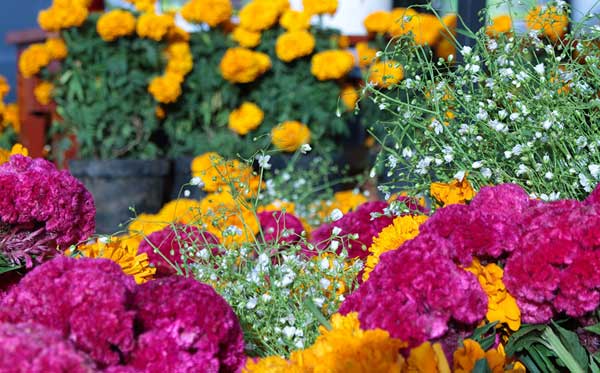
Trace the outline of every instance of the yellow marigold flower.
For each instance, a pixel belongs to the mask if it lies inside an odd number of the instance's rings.
[[[232,34],[232,39],[238,43],[242,47],[249,48],[253,48],[259,45],[261,41],[261,34],[262,33],[248,30],[242,27],[236,27]]]
[[[388,88],[399,83],[404,77],[404,69],[398,62],[389,60],[391,61],[384,61],[375,63],[371,68],[369,76],[369,81],[376,84],[377,87]]]
[[[393,36],[396,37],[407,34],[411,30],[408,26],[411,19],[418,14],[414,9],[410,8],[396,8],[391,11],[392,23],[388,29],[388,33]]]
[[[271,134],[273,144],[278,150],[288,152],[293,152],[300,148],[301,146],[310,142],[310,130],[306,125],[297,121],[287,121],[278,125],[272,129]]]
[[[183,80],[182,76],[178,74],[170,72],[166,72],[163,76],[155,77],[150,83],[148,87],[148,91],[158,102],[166,104],[169,103],[174,103],[182,93],[181,84]]]
[[[472,372],[476,364],[480,360],[486,359],[485,360],[491,372],[496,373],[504,373],[505,371],[506,360],[503,351],[496,350],[494,349],[484,352],[478,342],[470,339],[465,339],[462,346],[457,349],[453,354],[454,368],[454,373],[467,373]]]
[[[20,144],[15,144],[10,151],[6,150],[0,148],[0,164],[2,164],[8,162],[9,158],[14,155],[18,155],[17,154],[25,156],[29,156],[29,153],[27,148]]]
[[[350,38],[346,35],[340,35],[333,39],[336,40],[337,38],[337,44],[340,49],[348,49],[350,46],[351,42]]]
[[[311,15],[303,11],[288,10],[285,11],[280,19],[280,25],[288,31],[306,30],[310,28]]]
[[[244,373],[304,373],[305,371],[297,365],[293,365],[290,361],[278,356],[268,356],[270,357],[261,358],[255,361],[255,358],[248,358],[245,366],[242,371]]]
[[[262,122],[264,118],[264,113],[256,104],[249,102],[245,102],[238,108],[230,113],[228,125],[231,130],[240,135],[245,135],[259,126]]]
[[[258,32],[271,28],[277,21],[280,14],[280,11],[277,3],[273,3],[264,1],[258,1],[254,0],[243,7],[239,14],[240,26],[248,30]]]
[[[334,15],[336,13],[338,5],[338,0],[302,0],[304,11],[311,15],[326,14]]]
[[[152,279],[152,278],[157,269],[150,266],[147,254],[143,253],[138,255],[137,251],[137,247],[128,246],[117,237],[112,237],[109,243],[103,243],[99,240],[93,243],[77,247],[78,249],[86,258],[101,258],[111,260],[120,265],[125,274],[133,276],[137,284],[142,284]]]
[[[463,204],[470,200],[475,196],[475,192],[472,186],[465,176],[462,181],[456,180],[456,179],[449,183],[444,183],[436,182],[431,184],[430,189],[430,195],[444,206],[452,204]]]
[[[363,281],[367,280],[377,264],[381,255],[386,252],[398,249],[403,243],[416,237],[419,233],[419,227],[427,220],[427,216],[422,215],[412,216],[408,215],[406,216],[399,216],[394,219],[392,224],[383,229],[373,240],[373,242],[369,249],[370,254],[367,258],[363,275]]]
[[[505,33],[511,32],[512,28],[512,17],[508,14],[504,14],[493,18],[491,24],[486,27],[486,32],[489,36],[493,37]]]
[[[536,30],[540,31],[551,40],[556,41],[563,37],[567,30],[569,22],[567,11],[561,11],[554,6],[536,6],[527,14],[525,19],[527,26],[530,30]]]
[[[162,217],[164,217],[168,223],[174,223],[191,224],[197,222],[200,209],[200,204],[197,200],[182,198],[177,199],[167,203],[163,206],[158,214]]]
[[[315,54],[312,59],[311,64],[311,73],[319,80],[340,79],[350,72],[354,64],[354,58],[351,52],[339,50],[328,50]]]
[[[456,47],[452,40],[448,37],[442,37],[435,47],[435,51],[437,56],[446,60],[448,60],[451,55],[456,57]]]
[[[431,14],[418,14],[409,21],[411,31],[412,31],[415,43],[419,45],[424,45],[435,46],[440,37],[444,27],[438,18]]]
[[[290,5],[289,0],[252,0],[252,1],[260,3],[266,3],[271,6],[275,7],[280,15],[284,13],[286,11],[290,9]]]
[[[392,25],[393,21],[393,17],[390,12],[382,11],[377,11],[370,14],[366,17],[364,21],[364,25],[367,31],[372,33],[376,33],[383,34],[387,32]]]
[[[140,16],[137,21],[136,29],[137,35],[143,38],[148,38],[160,42],[174,25],[174,18],[168,15],[159,15],[151,12],[147,12]]]
[[[46,41],[45,45],[47,49],[51,59],[56,60],[61,60],[67,57],[68,53],[68,49],[66,44],[63,39],[59,38],[50,38]]]
[[[214,152],[208,152],[194,158],[191,164],[192,177],[199,177],[202,181],[204,185],[204,190],[210,192],[214,192],[218,190],[218,187],[225,184],[221,180],[226,171],[224,169],[221,171],[220,167],[224,166],[225,160],[218,154]]]
[[[271,68],[271,62],[269,56],[263,53],[257,52],[244,48],[236,47],[227,50],[220,63],[220,70],[223,78],[233,83],[248,83],[252,82]]]
[[[0,100],[2,100],[10,91],[10,86],[8,83],[8,82],[4,76],[0,75]]]
[[[483,266],[476,258],[471,265],[465,269],[477,276],[478,280],[488,297],[488,311],[486,317],[490,322],[496,321],[507,324],[510,330],[517,331],[520,327],[521,323],[520,318],[521,314],[515,299],[512,295],[509,294],[503,282],[503,269],[497,265],[493,263]]]
[[[56,32],[68,28],[81,26],[88,16],[88,5],[86,1],[71,0],[54,0],[52,5],[50,8],[40,11],[38,15],[38,25],[44,30],[50,32]]]
[[[429,342],[425,342],[419,346],[412,349],[404,365],[402,372],[439,373],[451,373],[450,367],[440,343],[434,343],[433,345]]]
[[[169,45],[166,51],[167,57],[168,63],[167,61],[166,73],[170,73],[178,75],[183,77],[189,73],[193,68],[193,59],[191,51],[188,43],[183,41],[179,42],[174,42]]]
[[[3,114],[3,118],[1,127],[5,127],[12,126],[15,132],[18,133],[20,132],[20,127],[19,108],[16,103],[12,103],[5,106]]]
[[[353,312],[345,316],[334,314],[331,319],[332,330],[320,326],[320,335],[312,346],[304,350],[292,352],[290,359],[293,364],[301,368],[306,372],[326,372],[330,373],[355,372],[400,372],[403,364],[399,354],[399,349],[406,347],[406,343],[390,337],[388,332],[380,329],[368,330],[361,330],[357,312]]]
[[[358,65],[362,68],[369,66],[370,64],[374,62],[376,58],[377,50],[373,48],[371,48],[367,42],[360,42],[355,45],[358,58]]]
[[[457,27],[458,21],[458,17],[456,13],[447,13],[449,14],[445,14],[442,18],[442,24],[446,26],[450,31],[454,32]]]
[[[211,27],[215,27],[231,18],[233,8],[230,0],[190,0],[185,4],[181,10],[181,14],[184,19],[190,22],[197,23],[206,23]]]
[[[296,213],[295,204],[292,202],[280,200],[274,200],[274,201],[268,204],[263,206],[259,206],[257,212],[274,211],[284,211],[291,214],[295,214]]]
[[[43,81],[37,85],[34,90],[34,95],[39,104],[47,105],[51,102],[52,98],[52,93],[54,86],[51,82]]]
[[[365,195],[356,190],[346,190],[344,191],[340,191],[335,193],[333,197],[333,206],[332,210],[336,208],[340,210],[344,214],[348,212],[352,211],[362,204],[368,201]]]
[[[132,237],[139,237],[139,241],[140,240],[154,232],[159,231],[166,227],[169,223],[167,218],[158,214],[139,214],[136,218],[131,221],[128,228],[129,235]]]
[[[340,95],[340,99],[341,97],[342,101],[348,110],[350,111],[354,110],[357,102],[359,98],[359,96],[355,87],[351,85],[345,85],[344,87],[343,85]]]
[[[98,33],[103,40],[108,42],[116,40],[118,38],[130,35],[135,31],[136,25],[136,20],[133,14],[128,11],[118,9],[103,13],[98,20],[96,27]]]
[[[223,192],[212,193],[205,197],[200,203],[200,208],[202,215],[202,220],[205,225],[207,230],[219,238],[220,242],[226,245],[248,242],[252,241],[259,230],[259,222],[254,213],[246,206],[246,202],[239,198],[234,198],[228,190]]]
[[[20,56],[18,61],[20,73],[26,78],[32,77],[34,75],[40,72],[41,69],[49,64],[51,59],[50,54],[44,44],[36,43],[38,44],[32,44],[25,49]]]
[[[296,59],[309,55],[313,52],[315,45],[315,38],[310,32],[303,30],[298,31],[289,31],[282,34],[277,38],[276,45],[276,52],[279,59],[285,62],[290,62]]]

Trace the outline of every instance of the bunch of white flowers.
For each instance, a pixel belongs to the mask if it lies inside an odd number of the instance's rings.
[[[600,71],[596,62],[600,57],[600,48],[595,41],[600,32],[593,30],[577,39],[571,34],[558,41],[547,39],[535,32],[524,34],[514,33],[491,36],[482,29],[475,33],[473,47],[456,47],[462,52],[463,62],[455,65],[442,60],[434,61],[423,48],[406,43],[394,43],[385,53],[387,57],[403,62],[406,79],[393,90],[369,89],[377,103],[385,103],[396,116],[396,120],[380,124],[388,131],[380,159],[385,164],[392,184],[412,185],[417,193],[426,193],[432,181],[450,181],[457,172],[464,172],[476,188],[486,185],[511,182],[523,186],[532,196],[547,199],[585,197],[599,181],[600,148]]]

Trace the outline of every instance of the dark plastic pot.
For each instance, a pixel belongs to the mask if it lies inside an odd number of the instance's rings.
[[[134,208],[137,213],[156,213],[162,206],[165,190],[165,183],[170,167],[169,161],[165,160],[77,160],[69,163],[71,173],[85,184],[94,197],[96,208],[96,232],[100,234],[108,234],[116,232],[124,228],[119,224],[126,223],[132,216],[130,207]]]
[[[183,157],[172,160],[172,168],[171,182],[169,188],[169,192],[168,194],[171,201],[178,198],[189,198],[199,200],[207,194],[198,187],[189,184],[192,177],[191,170],[191,163],[194,158],[188,157]]]

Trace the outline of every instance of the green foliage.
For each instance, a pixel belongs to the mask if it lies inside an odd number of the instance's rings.
[[[135,37],[122,38],[110,43],[103,41],[97,33],[95,27],[98,15],[93,15],[83,26],[62,31],[62,35],[69,49],[69,55],[62,65],[61,75],[56,77],[54,96],[58,113],[62,118],[61,126],[65,132],[72,132],[76,134],[81,158],[109,159],[114,158],[133,158],[150,159],[158,157],[166,144],[160,135],[160,124],[155,114],[155,101],[147,91],[148,84],[153,77],[162,73],[166,62],[161,54],[166,44]]]
[[[4,129],[0,129],[0,149],[5,149],[10,150],[15,143],[16,145],[17,139],[17,134],[13,128],[12,127],[8,127]]]

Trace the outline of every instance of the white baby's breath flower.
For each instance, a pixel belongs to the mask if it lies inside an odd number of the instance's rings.
[[[460,171],[459,171],[453,176],[454,178],[455,179],[461,182],[463,181],[466,175],[466,171],[462,170]]]
[[[473,161],[472,167],[473,169],[477,169],[482,167],[483,163],[482,161],[475,161],[474,163]]]
[[[338,227],[334,227],[332,230],[332,235],[334,236],[338,236],[342,231],[342,229]]]
[[[255,297],[251,297],[246,304],[246,308],[249,309],[254,309],[256,307],[257,303],[257,298]]]
[[[270,169],[271,169],[271,165],[269,162],[271,158],[271,156],[270,155],[266,155],[260,154],[261,155],[257,155],[256,158],[260,167],[267,170]]]
[[[300,151],[302,154],[306,154],[312,150],[310,144],[304,144],[300,146]]]
[[[534,70],[540,75],[544,75],[545,71],[545,65],[542,63],[535,65]]]
[[[596,179],[599,179],[600,177],[600,165],[596,164],[590,164],[589,166],[588,164],[588,169],[593,177]]]
[[[343,216],[343,215],[342,211],[336,208],[330,214],[330,218],[332,221],[336,221],[340,220]]]
[[[492,172],[490,168],[482,168],[481,172],[482,176],[489,179],[492,175]]]
[[[190,184],[195,186],[202,187],[205,185],[200,177],[194,177],[190,180]]]

